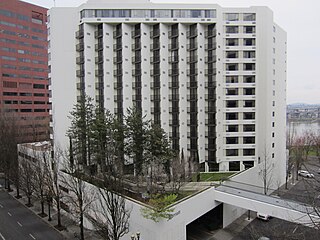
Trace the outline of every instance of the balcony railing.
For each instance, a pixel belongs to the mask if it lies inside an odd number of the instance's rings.
[[[178,37],[179,33],[179,31],[177,30],[172,30],[174,31],[169,31],[169,38],[171,38]]]
[[[159,37],[160,33],[160,30],[153,30],[152,32],[151,30],[150,37],[152,38]]]
[[[103,29],[100,29],[96,30],[94,36],[96,37],[94,38],[99,38],[103,36]]]
[[[187,31],[187,38],[192,38],[197,36],[198,34],[197,29],[195,29],[191,31]]]
[[[80,30],[76,32],[76,38],[79,39],[84,37],[84,31],[82,30]]]
[[[141,34],[141,30],[140,29],[136,29],[131,32],[132,34],[132,38],[135,38],[140,36]]]
[[[76,51],[83,51],[84,49],[84,44],[82,43],[80,43],[76,45]]]
[[[205,31],[205,37],[207,38],[216,37],[216,29],[212,29],[212,30]]]

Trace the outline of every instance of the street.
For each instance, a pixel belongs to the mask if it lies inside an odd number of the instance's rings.
[[[39,217],[35,215],[27,208],[10,195],[5,191],[2,191],[0,186],[0,240],[15,240],[28,239],[32,240],[39,239],[54,240],[58,240],[63,239],[62,235],[56,230],[49,226],[44,222]]]

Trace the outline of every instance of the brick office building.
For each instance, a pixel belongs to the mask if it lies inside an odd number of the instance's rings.
[[[22,142],[48,140],[49,112],[50,106],[48,102],[49,95],[48,84],[48,55],[47,50],[48,46],[47,37],[47,9],[39,6],[16,0],[1,0],[0,5],[0,106],[2,114],[14,116],[19,127]]]

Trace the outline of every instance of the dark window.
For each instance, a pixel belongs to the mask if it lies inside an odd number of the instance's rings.
[[[238,149],[226,149],[226,156],[238,156]]]
[[[254,156],[255,154],[255,149],[243,149],[243,156]]]
[[[238,161],[231,161],[233,162],[229,162],[229,171],[240,171],[240,162]]]

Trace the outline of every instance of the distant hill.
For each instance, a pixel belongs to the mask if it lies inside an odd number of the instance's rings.
[[[320,104],[314,104],[298,103],[294,103],[293,104],[289,104],[288,103],[287,108],[291,109],[294,108],[315,108],[320,107]]]

